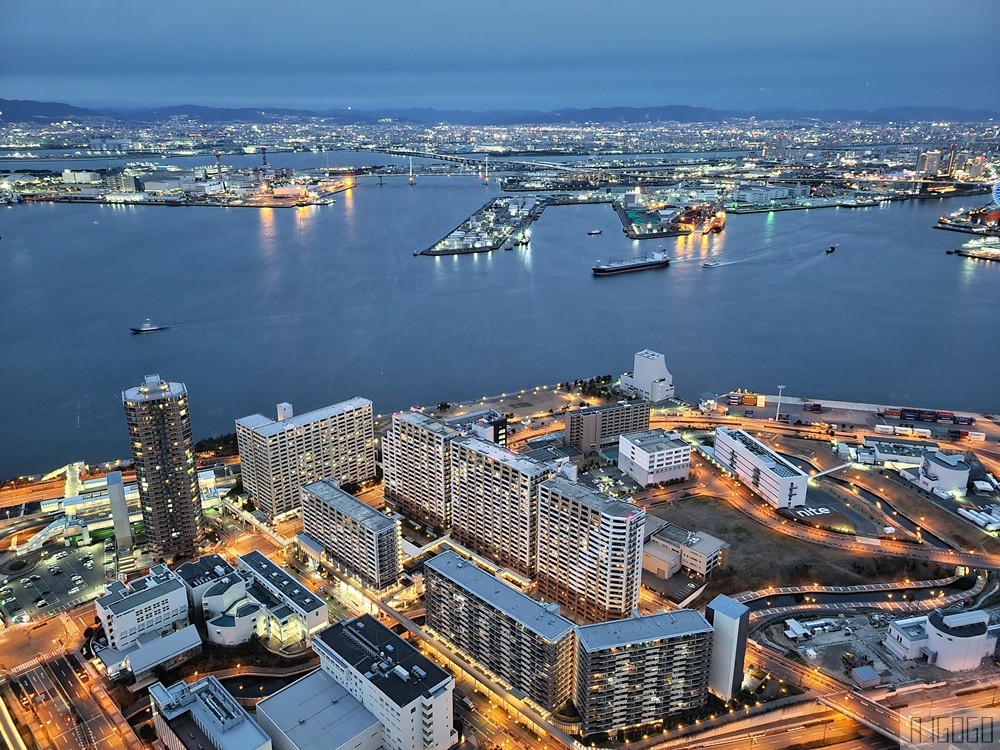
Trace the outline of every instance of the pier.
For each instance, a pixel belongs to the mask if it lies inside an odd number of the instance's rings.
[[[421,252],[415,252],[414,255],[434,256],[468,254],[494,251],[506,245],[508,250],[517,245],[527,245],[530,240],[528,228],[550,206],[612,203],[611,195],[591,194],[557,194],[540,198],[532,195],[501,196],[490,200],[435,244]]]

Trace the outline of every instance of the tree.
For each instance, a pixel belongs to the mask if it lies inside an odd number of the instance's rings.
[[[450,410],[451,406],[450,402],[440,402],[437,406],[437,410],[441,412],[446,412]]]

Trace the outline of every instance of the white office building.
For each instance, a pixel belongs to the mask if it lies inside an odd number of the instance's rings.
[[[723,701],[729,701],[742,689],[746,648],[749,625],[749,608],[729,597],[719,594],[706,606],[705,617],[713,629],[712,653],[708,689]]]
[[[409,517],[434,527],[447,528],[451,526],[451,441],[463,435],[461,431],[419,411],[395,413],[391,428],[382,440],[385,497],[401,512]]]
[[[720,427],[715,432],[714,459],[776,509],[796,507],[804,505],[808,486],[808,475],[796,466],[744,431]]]
[[[158,682],[149,688],[152,716],[158,739],[170,750],[192,750],[196,748],[220,750],[272,750],[272,742],[269,736],[225,688],[213,674],[189,684],[182,681],[168,688]]]
[[[371,400],[357,397],[294,417],[291,404],[278,404],[277,421],[258,414],[236,420],[236,430],[245,491],[270,518],[300,510],[300,487],[322,479],[334,479],[339,483],[367,481],[376,475],[376,454]]]
[[[151,568],[147,576],[135,580],[129,586],[117,580],[109,584],[105,595],[95,601],[96,613],[104,629],[106,643],[97,642],[94,653],[102,661],[109,676],[113,677],[123,672],[132,672],[138,681],[148,675],[156,665],[176,663],[201,650],[201,641],[196,627],[189,622],[188,598],[183,582],[163,564]]]
[[[641,584],[643,533],[646,511],[630,502],[615,499],[561,476],[557,476],[541,483],[538,489],[538,525],[537,590],[539,595],[563,606],[588,622],[599,622],[627,617],[638,607]]]
[[[555,473],[553,466],[514,453],[500,446],[476,437],[465,437],[451,441],[452,537],[460,544],[500,565],[511,569],[523,577],[533,578],[537,567],[538,531],[538,486]]]
[[[674,387],[672,375],[666,367],[664,355],[647,349],[635,354],[634,359],[633,371],[622,374],[621,385],[623,389],[654,403],[674,397]]]
[[[149,574],[127,585],[119,581],[112,582],[106,588],[106,594],[95,601],[96,613],[102,624],[110,647],[119,650],[127,648],[136,642],[139,637],[146,632],[173,629],[175,625],[188,625],[188,601],[185,588],[181,579],[168,569],[166,565],[157,565],[150,569]]]
[[[458,736],[453,726],[453,704],[454,678],[369,614],[354,619],[342,621],[320,632],[313,642],[313,648],[320,657],[322,669],[341,685],[382,724],[384,750],[446,750],[456,744]]]
[[[394,586],[398,581],[401,568],[401,537],[400,516],[387,516],[340,489],[332,480],[322,480],[301,488],[304,536],[323,547],[329,560],[353,577],[358,578],[365,587],[378,591]]]
[[[662,482],[685,480],[689,477],[691,448],[678,433],[657,428],[643,431],[624,434],[619,437],[619,449],[618,468],[628,475],[643,487]]]

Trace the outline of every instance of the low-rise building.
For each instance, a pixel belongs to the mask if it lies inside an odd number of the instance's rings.
[[[348,574],[359,579],[364,586],[376,591],[384,590],[397,584],[401,570],[401,516],[387,516],[340,489],[334,481],[322,480],[302,487],[303,529],[306,536],[323,546],[329,559]]]
[[[866,436],[863,440],[863,446],[868,452],[873,454],[875,463],[879,465],[887,465],[892,468],[916,467],[920,465],[923,455],[926,451],[938,449],[938,443],[897,438],[885,438]]]
[[[956,611],[938,610],[928,615],[901,619],[891,623],[883,643],[889,651],[901,659],[910,660],[925,657],[929,663],[947,671],[964,671],[978,668],[983,658],[993,654],[996,647],[1000,625],[990,625],[989,613],[982,611]]]
[[[947,495],[963,497],[966,495],[971,471],[970,465],[962,454],[948,454],[936,450],[923,452],[917,469],[904,469],[900,471],[901,476],[926,491],[941,495]]]
[[[503,447],[507,447],[508,425],[507,417],[494,409],[490,408],[474,411],[445,419],[445,424],[465,434],[470,434]]]
[[[176,568],[175,573],[183,581],[188,597],[189,605],[197,611],[203,611],[202,598],[205,592],[213,586],[218,580],[234,574],[235,570],[224,557],[217,554],[211,554],[202,556],[195,560],[184,563]]]
[[[258,722],[271,738],[274,750],[378,750],[384,746],[382,723],[342,685],[323,669],[317,669],[259,702],[255,708]]]
[[[522,691],[546,710],[553,710],[572,696],[574,661],[574,624],[558,614],[558,605],[546,605],[534,600],[449,550],[432,558],[423,565],[426,590],[426,625],[455,648],[472,657],[517,691]]]
[[[619,438],[618,468],[643,487],[662,482],[681,481],[689,478],[691,447],[681,437],[679,433],[666,431],[662,427],[643,431],[623,434]]]
[[[648,349],[635,353],[633,371],[624,373],[621,378],[621,386],[627,393],[631,393],[651,402],[659,402],[673,397],[675,391],[672,376],[665,364],[665,355]]]
[[[668,569],[667,575],[660,574],[665,562],[672,568],[675,555],[679,567],[701,577],[708,577],[715,569],[724,567],[729,544],[703,531],[691,532],[669,523],[651,535],[649,542],[644,547],[643,568],[661,578],[668,578],[671,574]]]
[[[250,601],[244,602],[235,598],[240,592],[238,585],[234,591],[225,578],[219,581],[216,587],[226,587],[222,598],[229,597],[233,600],[222,613],[236,616],[240,613],[229,609],[235,604],[257,604],[264,611],[263,630],[257,634],[285,643],[308,641],[328,623],[328,611],[326,603],[314,594],[303,584],[276,565],[257,550],[238,557],[237,567],[246,583],[246,596]],[[248,608],[242,610],[244,617],[249,617],[252,611]],[[214,592],[210,590],[204,596],[210,600]]]
[[[744,431],[720,427],[715,430],[714,459],[773,507],[780,509],[800,506],[805,503],[808,485],[808,475],[796,466]]]
[[[170,750],[272,750],[271,738],[212,674],[190,684],[181,681],[168,688],[158,682],[149,688],[151,710],[157,737]]]
[[[575,705],[581,717],[581,732],[584,737],[660,722],[671,715],[703,706],[707,703],[709,671],[712,649],[712,626],[695,610],[678,610],[658,614],[578,627]]]
[[[371,616],[364,616],[342,621],[320,632],[313,641],[313,648],[320,657],[322,669],[339,683],[381,723],[385,750],[446,750],[457,742],[458,734],[454,728],[453,703],[454,677],[425,657],[415,648]]]
[[[96,613],[102,624],[109,647],[120,651],[132,646],[144,633],[177,630],[189,624],[188,601],[183,581],[163,564],[152,567],[147,576],[135,580],[128,585],[116,580],[107,586],[105,595],[95,601]]]

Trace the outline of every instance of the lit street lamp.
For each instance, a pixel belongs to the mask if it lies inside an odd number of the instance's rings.
[[[775,421],[777,422],[779,418],[780,412],[781,399],[782,393],[786,386],[784,385],[778,385],[778,394],[776,412]]]

